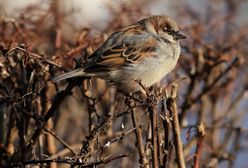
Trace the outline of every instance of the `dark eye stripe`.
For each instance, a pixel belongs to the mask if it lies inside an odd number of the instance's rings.
[[[170,43],[171,42],[167,39],[163,37],[159,37],[166,43]]]

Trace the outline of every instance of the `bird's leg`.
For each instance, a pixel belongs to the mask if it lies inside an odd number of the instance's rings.
[[[148,90],[141,81],[142,80],[136,80],[135,82],[139,83],[137,84],[143,89],[141,90],[140,91],[140,92],[147,96]]]
[[[148,89],[147,96],[147,103],[156,104],[157,104],[158,100],[158,95],[157,97],[156,91],[154,86],[152,86]]]

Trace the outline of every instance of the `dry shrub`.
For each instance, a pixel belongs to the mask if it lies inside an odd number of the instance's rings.
[[[32,166],[36,164],[55,166],[71,165],[71,167],[80,165],[84,167],[102,166],[106,164],[111,167],[147,167],[152,166],[181,167],[193,165],[193,167],[212,167],[225,164],[230,167],[243,162],[237,162],[237,158],[246,152],[247,132],[244,123],[247,99],[245,95],[248,87],[247,73],[247,29],[235,24],[235,16],[241,3],[221,2],[227,7],[226,11],[227,15],[223,17],[216,15],[217,12],[209,13],[205,20],[196,16],[197,12],[185,4],[183,9],[176,6],[178,22],[188,20],[187,26],[181,25],[188,38],[182,44],[182,55],[176,69],[162,83],[160,88],[151,88],[147,90],[148,98],[144,101],[137,100],[130,95],[125,95],[106,85],[104,81],[97,79],[71,80],[57,84],[52,83],[49,79],[59,74],[79,66],[87,61],[87,57],[106,40],[107,35],[119,28],[132,23],[143,17],[148,15],[136,5],[128,4],[123,4],[118,11],[112,9],[114,15],[110,24],[103,32],[97,32],[88,27],[77,31],[71,31],[70,38],[64,37],[63,21],[70,13],[64,13],[59,10],[58,1],[51,1],[46,9],[40,9],[38,5],[28,6],[16,20],[1,16],[0,25],[0,130],[0,164],[4,167]],[[209,3],[209,9],[213,9],[214,2]],[[68,25],[72,30],[74,25]]]

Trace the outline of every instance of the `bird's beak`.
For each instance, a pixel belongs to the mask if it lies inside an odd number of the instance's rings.
[[[178,32],[174,34],[173,33],[173,37],[175,40],[184,39],[187,37],[185,35],[181,34]]]

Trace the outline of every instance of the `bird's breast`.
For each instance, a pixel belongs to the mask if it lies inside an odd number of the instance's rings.
[[[142,83],[145,87],[149,87],[156,83],[157,83],[174,68],[177,62],[179,57],[180,49],[177,49],[169,47],[167,50],[159,50],[157,55],[152,57],[148,57],[144,59],[140,62],[136,64],[131,64],[127,66],[123,66],[120,70],[113,72],[112,71],[110,77],[114,80],[112,81],[117,81],[122,84],[128,86],[135,81],[141,81]]]
[[[178,57],[173,57],[169,55],[161,55],[156,58],[152,58],[145,61],[144,61],[143,65],[137,67],[134,77],[135,78],[137,78],[142,81],[143,84],[148,87],[156,83],[157,83],[175,67]]]

